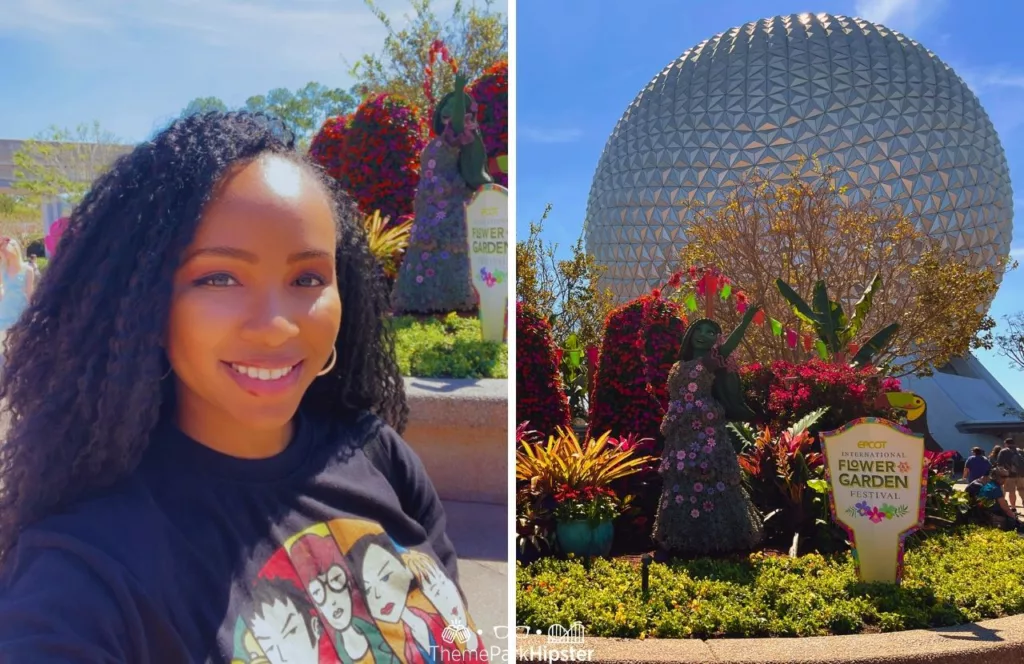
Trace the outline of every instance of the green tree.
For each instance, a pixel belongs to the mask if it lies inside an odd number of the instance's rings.
[[[228,109],[227,105],[220,99],[216,97],[211,96],[209,97],[200,97],[192,100],[181,113],[181,117],[187,117],[193,115],[215,111],[226,112]]]
[[[23,142],[13,156],[14,168],[14,182],[12,187],[21,199],[21,205],[37,206],[48,197],[66,196],[72,204],[78,203],[89,189],[96,178],[108,169],[115,159],[129,149],[121,140],[103,129],[97,121],[90,124],[79,125],[75,130],[52,127],[37,137]]]
[[[467,9],[462,0],[456,0],[451,16],[444,20],[437,16],[430,0],[411,0],[413,13],[404,29],[396,30],[392,19],[372,0],[363,0],[388,31],[382,51],[378,55],[366,54],[352,66],[351,73],[362,87],[369,91],[396,94],[412,102],[425,112],[431,112],[430,104],[424,89],[431,45],[436,40],[441,40],[469,80],[477,78],[489,66],[500,60],[508,58],[508,36],[507,17],[493,8],[493,0],[484,0],[481,7],[474,5]],[[448,67],[435,66],[432,86],[436,99],[454,86],[454,76]]]
[[[1017,312],[1004,317],[1005,325],[1003,333],[996,336],[996,341],[999,353],[1009,360],[1012,367],[1020,371],[1024,371],[1024,312]]]
[[[356,108],[358,102],[353,92],[337,88],[333,89],[316,82],[310,82],[293,92],[285,88],[276,88],[263,95],[250,96],[243,106],[245,110],[267,114],[279,118],[298,138],[300,145],[307,147],[313,135],[328,117],[348,114]],[[181,113],[181,117],[212,111],[226,111],[230,108],[218,97],[201,97],[192,100]]]
[[[603,271],[594,258],[584,250],[582,234],[570,248],[570,256],[565,259],[556,258],[558,244],[546,242],[542,237],[543,225],[553,207],[549,203],[538,222],[531,222],[528,238],[516,242],[516,299],[528,304],[551,321],[554,341],[560,347],[565,347],[570,335],[575,335],[581,348],[591,345],[599,346],[605,320],[614,303],[611,289],[599,289],[598,282]]]

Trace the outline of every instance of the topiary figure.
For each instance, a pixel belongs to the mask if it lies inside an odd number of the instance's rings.
[[[456,76],[455,89],[439,101],[433,116],[434,138],[430,140],[421,157],[421,178],[414,205],[415,217],[408,250],[395,286],[394,306],[397,313],[424,313],[470,311],[476,309],[477,299],[471,280],[465,204],[477,188],[492,181],[486,170],[486,154],[477,120],[476,102],[464,92],[466,80],[460,73]]]
[[[539,433],[545,438],[555,432],[556,427],[569,428],[570,412],[567,398],[563,389],[556,359],[556,351],[549,324],[545,318],[529,305],[517,301],[516,314],[517,340],[516,363],[516,422],[529,422],[528,428]]]
[[[478,105],[477,117],[488,159],[488,170],[496,183],[508,188],[508,177],[506,171],[499,163],[499,158],[507,157],[508,149],[508,62],[503,60],[491,66],[477,79],[471,85],[468,92]]]

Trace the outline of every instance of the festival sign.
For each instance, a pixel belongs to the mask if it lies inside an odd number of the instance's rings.
[[[827,480],[830,484],[830,503],[833,519],[846,530],[853,545],[853,553],[859,576],[863,581],[899,583],[902,577],[905,538],[923,525],[927,485],[923,437],[887,420],[876,418],[862,418],[851,422],[834,431],[821,433]]]
[[[507,321],[508,285],[508,190],[498,185],[485,184],[476,191],[466,206],[466,214],[472,284],[478,295],[483,340],[501,342],[505,340]]]

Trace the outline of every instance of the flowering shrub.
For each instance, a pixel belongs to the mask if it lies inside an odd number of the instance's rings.
[[[311,142],[309,153],[311,158],[325,169],[329,175],[339,182],[345,190],[350,190],[347,181],[343,179],[342,165],[348,158],[347,149],[347,139],[353,115],[346,115],[328,118]]]
[[[467,91],[479,105],[477,117],[490,165],[489,171],[496,183],[504,187],[508,186],[507,174],[501,171],[495,164],[497,157],[508,154],[508,62],[503,60],[493,65],[471,84]]]
[[[595,524],[605,521],[613,521],[620,513],[621,509],[620,502],[614,491],[610,488],[589,486],[577,490],[567,484],[562,484],[554,495],[555,507],[552,514],[557,522],[586,521]]]
[[[331,131],[344,137],[342,144],[334,158],[337,162],[338,180],[356,201],[364,214],[370,214],[375,210],[380,210],[381,215],[395,220],[412,213],[414,197],[419,180],[419,158],[425,145],[424,128],[418,109],[400,97],[386,94],[376,94],[367,98],[354,113],[346,129],[340,131],[336,125]],[[327,136],[321,140],[321,152],[327,148]]]
[[[549,323],[529,305],[517,303],[516,317],[517,335],[516,374],[516,422],[530,422],[530,427],[545,438],[559,427],[568,428],[570,420],[568,402],[560,381],[559,372],[555,362],[555,350]]]
[[[875,402],[882,393],[900,391],[899,379],[881,377],[871,366],[859,369],[815,359],[802,364],[793,364],[783,361],[777,361],[767,365],[756,363],[741,368],[741,375],[749,404],[754,411],[764,415],[765,423],[774,431],[784,430],[801,418],[823,407],[829,408],[814,430],[833,430],[856,418],[867,417],[895,418],[891,407],[879,407]]]
[[[614,437],[630,434],[655,440],[654,453],[659,454],[663,443],[660,426],[667,404],[667,376],[672,366],[677,360],[680,344],[686,330],[686,321],[678,306],[653,295],[644,295],[612,311],[607,317],[590,400],[590,427],[588,436],[609,430]]]

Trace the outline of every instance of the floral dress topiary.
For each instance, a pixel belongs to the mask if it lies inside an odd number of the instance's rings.
[[[676,553],[699,555],[751,550],[763,539],[763,523],[760,515],[741,483],[741,470],[726,430],[725,411],[712,395],[715,374],[706,368],[700,359],[675,363],[668,377],[669,405],[661,426],[665,442],[659,473],[664,483],[655,521],[654,538],[663,549]]]
[[[394,295],[394,307],[397,313],[430,313],[474,310],[478,304],[471,280],[465,205],[473,193],[460,174],[459,159],[462,147],[473,140],[475,127],[467,127],[461,136],[455,134],[449,123],[444,133],[430,141],[422,152],[420,181],[414,202],[415,217],[408,247],[399,272]]]

